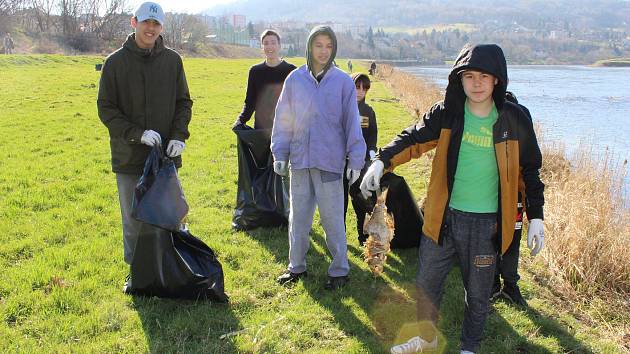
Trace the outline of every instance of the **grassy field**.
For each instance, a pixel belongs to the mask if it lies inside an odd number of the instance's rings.
[[[630,58],[613,58],[615,59],[600,60],[593,64],[595,66],[619,67],[629,67],[630,65]]]
[[[126,296],[120,290],[129,269],[122,260],[122,239],[115,178],[110,169],[107,131],[98,119],[95,106],[99,74],[93,67],[103,58],[47,56],[1,56],[0,63],[0,253],[0,347],[5,352],[198,352],[211,353],[258,352],[281,353],[385,353],[392,343],[411,335],[415,308],[412,300],[417,250],[392,253],[382,279],[373,279],[361,257],[361,251],[353,231],[354,217],[348,218],[351,283],[346,288],[331,292],[323,290],[328,260],[322,227],[315,222],[309,254],[309,277],[292,288],[279,287],[274,280],[286,267],[288,248],[286,229],[234,232],[229,228],[235,199],[237,173],[236,140],[229,128],[242,107],[248,67],[256,61],[188,59],[185,63],[191,93],[195,102],[181,178],[191,209],[189,216],[190,230],[216,251],[224,267],[230,305]],[[481,353],[556,353],[623,352],[598,329],[585,326],[579,320],[546,303],[547,290],[532,280],[535,275],[523,270],[522,289],[532,308],[520,310],[501,301],[496,303],[488,321]],[[463,309],[463,291],[457,269],[449,277],[442,306],[440,353],[458,352],[458,341]],[[375,83],[368,100],[377,113],[380,146],[414,120],[380,83]],[[423,196],[429,166],[423,158],[396,171],[407,178],[417,198]],[[220,336],[236,332],[223,340]]]

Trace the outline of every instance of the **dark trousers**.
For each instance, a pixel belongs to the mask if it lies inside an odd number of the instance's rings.
[[[425,340],[432,341],[436,334],[436,326],[438,319],[438,312],[443,292],[444,281],[456,261],[459,265],[465,291],[465,310],[461,336],[461,349],[475,352],[479,347],[489,307],[489,298],[495,275],[496,251],[497,213],[469,213],[448,208],[446,215],[446,230],[439,245],[423,235],[419,249],[418,273],[416,278],[417,298],[417,314],[420,333]]]
[[[516,224],[512,242],[506,252],[506,253],[498,257],[495,278],[495,284],[499,284],[502,277],[504,283],[508,283],[515,286],[520,278],[518,272],[518,268],[520,248],[520,243],[522,235],[522,218],[523,212],[522,203],[518,203],[518,211]],[[521,200],[521,195],[519,192],[519,200]]]
[[[345,223],[349,200],[351,200],[356,216],[356,221],[357,233],[359,244],[363,244],[368,236],[363,234],[363,227],[366,213],[373,211],[368,209],[365,202],[360,202],[349,196],[352,195],[357,195],[360,191],[359,187],[362,179],[367,169],[365,166],[357,180],[351,187],[344,171],[343,179],[344,195],[344,225]]]
[[[516,284],[520,278],[518,271],[520,245],[522,230],[519,229],[514,231],[514,237],[512,242],[505,254],[501,255],[497,260],[497,264],[495,278],[495,283],[499,283],[501,277],[505,283]]]

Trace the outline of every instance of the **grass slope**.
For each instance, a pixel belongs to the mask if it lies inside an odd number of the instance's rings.
[[[391,254],[383,278],[374,280],[362,260],[352,216],[348,219],[351,284],[334,293],[322,290],[329,260],[322,228],[316,220],[308,258],[310,277],[289,289],[275,284],[275,277],[286,268],[288,248],[286,230],[257,230],[251,233],[233,232],[229,227],[235,199],[237,167],[235,137],[229,128],[242,106],[248,67],[256,61],[189,59],[184,62],[195,105],[181,178],[191,209],[189,217],[191,231],[216,250],[224,266],[227,290],[231,297],[230,305],[125,296],[120,292],[128,267],[123,263],[120,218],[114,175],[110,171],[108,133],[97,117],[95,104],[99,75],[93,67],[103,59],[92,57],[30,56],[2,56],[0,60],[0,223],[0,348],[12,352],[199,352],[212,353],[257,352],[292,353],[386,352],[393,341],[408,337],[413,329],[414,312],[413,289],[417,252],[413,249]],[[599,340],[599,332],[546,305],[537,295],[541,291],[526,272],[522,287],[533,308],[528,311],[515,309],[499,301],[489,319],[481,353],[616,352],[621,351],[608,341]],[[463,305],[459,272],[453,271],[446,286],[441,325],[443,339],[440,352],[457,352]],[[381,146],[412,119],[380,83],[375,83],[368,99],[378,115]],[[408,179],[417,197],[423,195],[428,167],[427,160],[418,160],[396,171]],[[235,331],[241,332],[222,340],[219,336]]]

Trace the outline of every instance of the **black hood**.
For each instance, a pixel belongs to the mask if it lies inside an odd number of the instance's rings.
[[[123,46],[125,48],[140,57],[147,58],[154,57],[162,53],[165,48],[163,36],[159,35],[155,42],[154,47],[150,49],[146,49],[140,48],[137,44],[135,40],[135,33],[131,33],[127,38]]]
[[[498,83],[494,86],[493,99],[497,110],[501,110],[504,102],[508,81],[506,60],[502,50],[497,44],[484,44],[474,45],[466,44],[460,52],[454,64],[448,80],[444,103],[447,110],[463,111],[463,105],[466,98],[459,74],[461,71],[472,69],[491,74],[498,79]]]
[[[312,43],[315,37],[321,34],[326,35],[330,37],[333,45],[331,56],[327,64],[324,66],[323,71],[325,73],[330,69],[336,56],[337,50],[337,41],[336,36],[333,30],[328,26],[324,26],[320,25],[312,29],[309,35],[307,44],[306,49],[306,56],[308,69],[315,75],[313,68],[312,48]]]

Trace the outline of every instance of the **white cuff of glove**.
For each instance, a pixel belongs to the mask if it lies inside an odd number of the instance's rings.
[[[281,176],[287,176],[288,172],[288,165],[287,161],[275,161],[273,164],[273,168],[275,173]]]
[[[377,190],[380,186],[380,180],[383,174],[384,170],[384,163],[380,160],[376,159],[371,164],[362,180],[360,185],[360,189],[362,194],[366,199],[370,197],[372,193]]]
[[[142,135],[141,139],[141,143],[152,147],[156,145],[160,145],[161,143],[161,138],[160,134],[153,130],[145,130]]]
[[[167,156],[172,157],[180,156],[185,148],[185,143],[181,141],[177,140],[170,140],[166,151]]]
[[[531,250],[531,255],[534,256],[538,254],[542,249],[544,245],[544,224],[542,219],[530,219],[529,222],[527,240],[527,245]]]
[[[350,186],[354,184],[358,179],[361,171],[359,170],[352,169],[348,167],[346,171],[346,178],[348,179],[349,183],[348,185]]]

